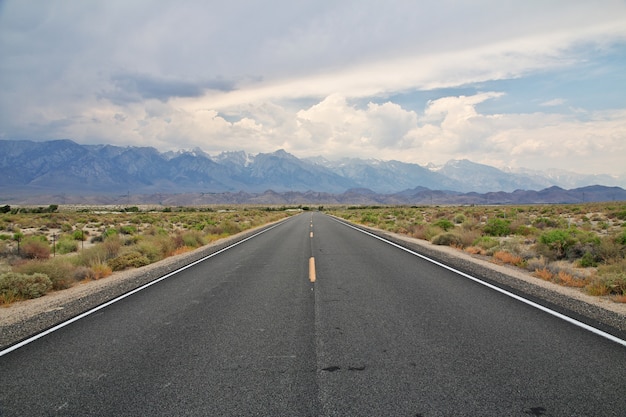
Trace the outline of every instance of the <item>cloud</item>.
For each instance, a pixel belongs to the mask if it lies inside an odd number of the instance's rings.
[[[176,97],[200,97],[205,94],[207,90],[218,91],[231,91],[234,87],[234,83],[229,81],[218,79],[210,81],[198,82],[193,82],[184,80],[156,77],[145,74],[117,73],[110,78],[113,85],[113,90],[102,94],[102,97],[109,99],[114,102],[139,101],[150,99],[155,99],[163,102]]]
[[[271,6],[252,2],[161,1],[157,7],[148,0],[93,2],[6,0],[0,6],[0,138],[71,138],[79,142],[153,146],[163,150],[198,147],[213,153],[236,148],[261,153],[283,148],[302,156],[357,156],[425,163],[465,157],[479,162],[534,167],[556,164],[601,172],[622,170],[624,155],[624,108],[616,95],[614,108],[594,106],[593,100],[575,100],[595,90],[600,102],[604,91],[620,89],[626,41],[626,2],[607,0],[601,7],[585,0],[543,2],[459,1],[417,2],[405,0],[328,2],[276,0]],[[517,91],[506,81],[519,80]]]
[[[566,100],[565,100],[561,98],[556,98],[554,99],[553,99],[540,103],[540,106],[549,107],[561,106],[562,105],[566,103]]]

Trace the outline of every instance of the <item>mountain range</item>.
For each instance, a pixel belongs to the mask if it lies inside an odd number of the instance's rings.
[[[593,176],[557,171],[503,170],[465,160],[453,160],[441,166],[431,164],[424,166],[404,162],[369,159],[346,158],[333,161],[320,157],[300,159],[282,150],[254,155],[242,151],[224,152],[213,157],[199,149],[163,152],[151,147],[125,147],[109,145],[81,145],[69,140],[56,140],[43,142],[29,141],[0,140],[0,200],[14,201],[37,195],[99,196],[182,194],[263,195],[267,192],[304,194],[369,196],[370,202],[375,194],[396,196],[401,201],[412,195],[414,200],[420,194],[428,200],[434,200],[433,190],[442,190],[439,195],[454,196],[482,193],[510,193],[520,195],[538,190],[551,190],[579,188],[599,184],[609,187],[624,186],[626,179],[602,175]],[[614,200],[620,188],[608,191]]]

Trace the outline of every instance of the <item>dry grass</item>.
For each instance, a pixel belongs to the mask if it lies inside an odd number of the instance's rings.
[[[626,294],[621,294],[623,295],[617,295],[610,297],[612,301],[619,303],[626,303]]]
[[[556,281],[557,283],[565,286],[570,287],[582,288],[588,285],[588,279],[583,279],[577,278],[568,273],[564,271],[560,271],[556,276]]]
[[[485,255],[486,253],[487,252],[483,249],[479,247],[475,246],[469,246],[465,248],[464,251],[470,254],[477,255]]]
[[[105,263],[96,263],[91,266],[91,268],[94,274],[92,279],[96,280],[104,278],[110,276],[113,272],[110,266]]]
[[[524,266],[524,261],[522,257],[505,251],[496,251],[493,255],[493,259],[497,262],[503,263],[504,264],[508,264],[520,267]]]
[[[190,251],[194,249],[188,246],[181,246],[174,250],[172,254],[175,256],[176,255],[177,255],[189,252]]]
[[[546,268],[542,268],[544,269],[537,269],[532,275],[536,277],[546,281],[552,281],[552,280],[554,276],[551,271],[550,271]]]

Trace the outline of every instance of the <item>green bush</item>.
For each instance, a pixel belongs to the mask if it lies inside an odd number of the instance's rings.
[[[483,229],[484,233],[491,236],[506,236],[511,234],[510,221],[505,219],[497,218],[489,219]]]
[[[137,228],[135,226],[129,225],[123,225],[125,226],[120,226],[119,230],[121,234],[131,235],[136,233],[137,232]]]
[[[56,242],[56,252],[60,254],[65,254],[74,252],[78,251],[78,245],[76,241],[70,238],[63,238]]]
[[[39,273],[29,275],[14,272],[0,273],[0,300],[5,302],[18,299],[30,299],[40,297],[46,294],[52,287],[52,282],[47,275]]]
[[[481,248],[486,250],[494,248],[498,246],[499,245],[499,241],[491,237],[487,236],[481,236],[472,243],[473,245]]]
[[[79,230],[75,230],[72,234],[73,239],[78,241],[82,241],[86,240],[88,233],[87,231]]]
[[[564,259],[567,249],[576,242],[576,240],[569,231],[559,229],[555,229],[542,233],[539,237],[539,243],[537,247],[538,251],[543,255],[552,260],[557,259]]]
[[[440,219],[433,223],[433,226],[439,227],[440,228],[446,232],[452,228],[454,228],[454,223],[447,219],[443,218],[444,219]]]
[[[579,266],[584,267],[582,268],[591,267],[596,267],[598,264],[594,255],[590,252],[586,252],[580,259],[579,262]]]

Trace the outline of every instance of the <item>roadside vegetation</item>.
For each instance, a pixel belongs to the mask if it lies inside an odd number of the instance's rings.
[[[114,272],[144,266],[174,255],[186,252],[234,234],[284,218],[303,208],[269,207],[260,208],[243,206],[219,208],[201,207],[151,208],[127,207],[110,208],[62,207],[56,206],[29,208],[13,208],[7,205],[0,208],[0,304],[8,304],[15,301],[39,297],[50,291],[67,289],[80,282],[105,278]]]
[[[495,263],[512,265],[526,270],[539,279],[553,282],[561,285],[578,288],[590,295],[607,297],[616,302],[626,303],[626,202],[613,203],[594,203],[574,205],[480,206],[370,207],[351,207],[335,208],[330,212],[349,221],[429,241],[434,244],[450,246],[474,255],[489,257]]]

